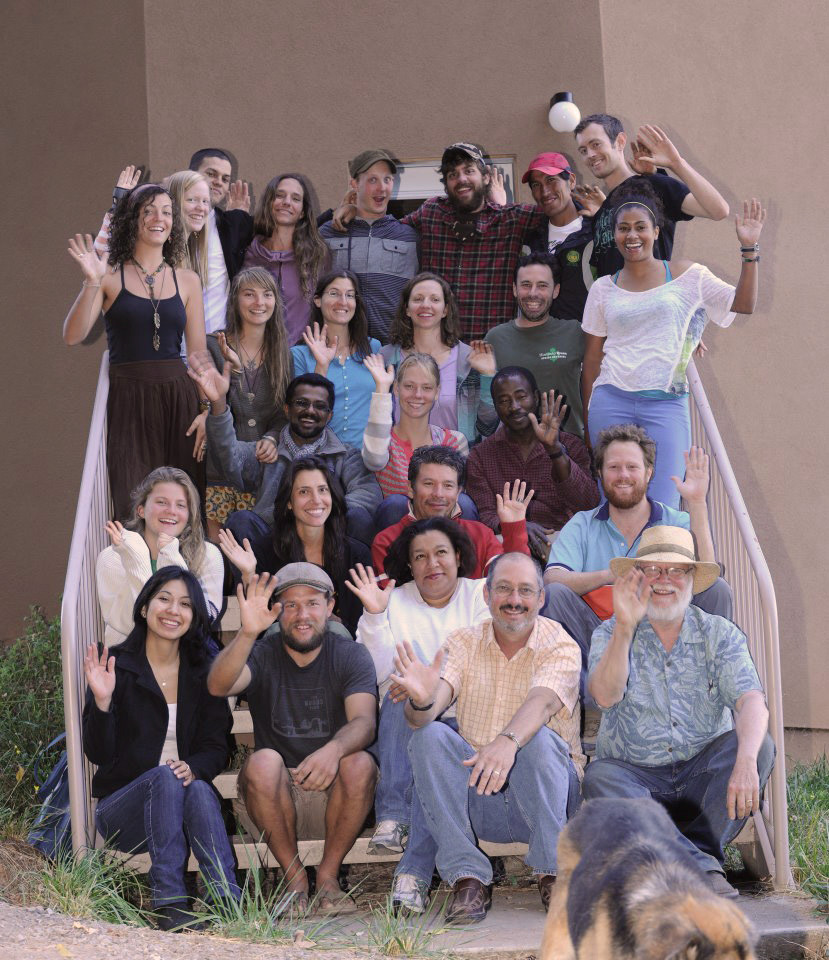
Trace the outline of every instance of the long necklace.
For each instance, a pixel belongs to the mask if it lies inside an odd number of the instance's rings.
[[[138,270],[142,285],[146,288],[153,311],[153,321],[154,331],[152,341],[154,350],[158,352],[160,348],[160,319],[158,308],[163,295],[164,285],[166,278],[166,263],[163,259],[158,267],[149,274],[133,256],[132,261]],[[157,276],[163,269],[158,297],[154,299],[154,284]]]
[[[242,362],[242,374],[247,390],[247,396],[249,401],[253,402],[262,366],[261,362],[257,365],[257,360],[263,352],[264,346],[263,342],[252,358],[244,349],[240,339],[238,344]],[[255,375],[251,382],[250,373],[255,370]]]

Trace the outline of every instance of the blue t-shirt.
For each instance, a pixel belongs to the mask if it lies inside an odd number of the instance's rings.
[[[562,528],[550,551],[547,568],[558,566],[576,573],[592,572],[608,569],[612,558],[635,555],[642,533],[647,527],[661,524],[690,529],[690,519],[689,514],[648,498],[651,510],[649,519],[630,547],[611,519],[609,513],[609,503],[605,501],[595,509],[576,513]]]
[[[362,361],[350,354],[343,365],[336,358],[329,366],[326,377],[334,385],[335,401],[333,416],[329,424],[330,429],[344,444],[361,448],[363,434],[367,425],[371,396],[375,389],[375,381]],[[307,345],[301,344],[291,348],[294,377],[316,370],[316,361]],[[380,342],[372,337],[369,342],[372,354],[380,351]]]

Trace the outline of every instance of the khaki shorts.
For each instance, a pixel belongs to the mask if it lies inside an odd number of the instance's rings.
[[[298,840],[325,840],[325,817],[329,795],[337,779],[324,791],[308,791],[291,784],[290,788],[292,800],[296,811],[296,835]],[[243,782],[240,776],[238,796],[233,800],[233,813],[246,832],[255,838],[259,838],[261,831],[254,823],[247,811],[244,799]]]

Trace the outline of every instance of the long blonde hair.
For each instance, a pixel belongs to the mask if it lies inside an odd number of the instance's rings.
[[[203,288],[207,283],[208,249],[208,225],[206,221],[199,233],[189,233],[186,242],[186,259],[177,265],[193,270],[199,275]],[[172,174],[164,180],[164,185],[167,189],[172,199],[184,226],[183,218],[181,213],[184,194],[197,183],[202,182],[209,188],[208,180],[200,173],[189,170],[183,170]]]
[[[167,482],[177,484],[184,489],[188,507],[188,521],[178,539],[180,550],[189,570],[196,572],[202,565],[205,553],[205,547],[201,516],[201,507],[199,495],[190,477],[181,469],[164,465],[149,473],[133,490],[131,496],[131,518],[125,525],[126,529],[132,530],[144,535],[145,521],[138,513],[138,508],[145,505],[148,498],[156,485]]]

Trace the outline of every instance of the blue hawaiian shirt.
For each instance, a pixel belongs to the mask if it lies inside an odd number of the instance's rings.
[[[637,627],[630,651],[630,671],[625,694],[617,704],[603,711],[596,751],[597,758],[612,758],[643,766],[665,765],[691,759],[716,737],[732,728],[731,712],[744,692],[762,689],[742,631],[728,620],[689,605],[677,641],[670,653],[666,651],[646,617]],[[614,617],[599,625],[593,633],[589,658],[591,673],[603,655],[615,626]]]

